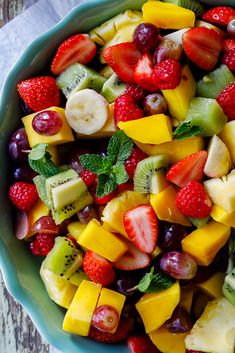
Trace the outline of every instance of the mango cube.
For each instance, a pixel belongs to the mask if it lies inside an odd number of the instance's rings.
[[[212,218],[216,221],[224,224],[235,228],[235,211],[230,212],[216,205],[213,205],[212,208],[211,214],[210,214]]]
[[[50,212],[50,210],[46,204],[39,199],[38,199],[31,208],[28,212],[27,214],[29,226],[29,231],[26,237],[27,238],[28,238],[34,234],[31,229],[32,225],[40,218],[45,216],[49,216]]]
[[[121,313],[125,302],[126,296],[117,292],[106,288],[102,288],[99,299],[97,304],[97,308],[100,306],[104,305],[108,305],[114,307],[117,311],[119,315],[119,320],[121,315]],[[115,333],[118,325],[118,322],[117,325],[111,332],[111,333]]]
[[[204,266],[208,266],[213,260],[218,251],[224,246],[228,239],[230,235],[231,229],[229,226],[219,223],[215,221],[211,221],[211,222],[207,224],[203,227],[196,230],[191,233],[182,240],[182,247],[184,251],[190,254],[194,257],[198,264]]]
[[[223,295],[222,291],[222,287],[224,283],[225,275],[225,274],[221,272],[218,272],[213,275],[207,280],[196,285],[204,292],[213,298],[218,298],[222,296]]]
[[[175,203],[177,192],[175,188],[171,185],[163,190],[163,191],[156,195],[151,195],[150,198],[150,203],[159,219],[173,223],[178,223],[187,226],[191,226],[191,224],[187,218],[181,214],[181,213],[177,208]]]
[[[170,318],[175,308],[179,302],[180,298],[180,287],[178,281],[174,285],[167,289],[159,292],[158,293],[144,294],[141,298],[136,304],[136,307],[143,321],[145,328],[147,334],[159,328],[164,322]]]
[[[79,237],[85,229],[86,228],[86,224],[84,224],[78,221],[74,222],[73,222],[69,224],[67,228],[70,235],[72,235],[77,241]]]
[[[83,336],[88,336],[93,314],[96,308],[98,300],[101,291],[102,285],[94,283],[89,281],[83,280],[79,287],[65,316],[63,323],[63,329],[67,332],[77,334]]]
[[[187,64],[182,68],[181,75],[181,80],[179,85],[175,89],[167,90],[162,90],[163,95],[167,102],[170,113],[178,122],[180,122],[186,119],[191,99],[195,96],[196,92],[196,83],[190,70]]]
[[[55,145],[62,144],[68,142],[74,141],[74,137],[71,129],[66,119],[65,114],[65,110],[61,108],[57,107],[51,107],[41,111],[51,110],[57,112],[60,116],[61,119],[63,123],[62,127],[58,133],[51,136],[47,136],[45,135],[39,134],[33,129],[32,124],[33,119],[39,112],[34,113],[24,117],[22,119],[28,138],[30,147],[32,147],[40,143],[43,143],[51,145]]]
[[[187,286],[183,286],[181,290],[181,296],[179,304],[179,306],[184,308],[184,309],[190,313],[191,313],[191,310],[195,288],[193,285],[189,285]]]
[[[149,336],[151,340],[158,349],[163,353],[185,353],[186,349],[184,341],[188,333],[178,333],[176,334],[172,333],[163,325],[158,329],[150,333]]]
[[[127,250],[127,246],[124,241],[120,239],[113,234],[102,227],[99,222],[93,219],[88,224],[85,229],[79,237],[77,241],[79,245],[86,248],[107,259],[112,262],[117,261]]]
[[[135,140],[139,142],[153,144],[159,144],[173,140],[172,139],[172,127],[171,122],[169,117],[163,114],[158,114],[150,116],[125,122],[119,122],[118,127],[126,133],[130,137]]]
[[[195,19],[195,15],[193,11],[183,8],[171,3],[165,3],[158,1],[152,1],[150,0],[145,3],[142,8],[143,14],[143,21],[149,23],[153,24],[160,28],[167,29],[182,29],[186,27],[194,27]]]

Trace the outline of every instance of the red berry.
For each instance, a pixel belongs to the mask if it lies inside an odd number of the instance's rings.
[[[127,190],[129,190],[133,191],[134,190],[134,186],[133,182],[129,181],[128,182],[121,184],[118,185],[118,192],[121,193]]]
[[[83,267],[84,271],[87,275],[93,282],[102,284],[103,286],[107,286],[113,283],[113,282],[115,278],[115,273],[113,269],[112,265],[109,261],[102,257],[91,251],[87,251],[85,254],[83,263]]]
[[[53,77],[45,76],[41,76],[22,81],[18,83],[17,88],[20,95],[23,100],[27,105],[31,109],[36,112],[54,106],[59,106],[60,100],[60,95],[59,90],[57,86],[56,81]]]
[[[142,160],[148,157],[146,154],[137,147],[134,147],[132,151],[130,156],[129,157],[126,161],[125,164],[125,168],[127,173],[130,178],[133,178],[134,174],[135,171],[138,163]]]
[[[65,40],[58,48],[52,63],[51,66],[51,70],[54,75],[58,75],[71,65],[75,63],[87,64],[93,59],[96,53],[96,44],[90,38],[87,34],[77,34]]]
[[[93,197],[95,204],[100,205],[105,205],[110,201],[117,195],[118,191],[117,189],[115,190],[109,194],[105,196],[98,196],[95,194],[93,194]]]
[[[133,99],[137,102],[142,100],[146,96],[146,92],[140,85],[136,84],[127,84],[126,86],[125,93],[133,97]]]
[[[36,236],[35,240],[30,243],[30,248],[32,253],[37,256],[48,256],[46,255],[50,252],[54,245],[55,241],[55,236],[51,234],[48,234],[40,233]]]
[[[80,176],[86,185],[87,187],[91,186],[96,178],[96,174],[92,173],[91,171],[85,170],[84,171],[80,173]]]
[[[235,73],[235,48],[231,49],[224,54],[222,58],[222,63],[228,66],[229,69],[234,73]]]
[[[153,79],[156,85],[162,90],[172,89],[176,88],[179,84],[181,79],[181,70],[180,65],[176,60],[172,59],[168,59],[162,61],[155,66],[153,70]]]
[[[119,122],[120,121],[124,121],[135,120],[143,117],[143,110],[138,107],[134,100],[132,96],[128,94],[123,94],[116,99],[114,105],[114,115],[116,126]]]
[[[205,12],[202,17],[203,20],[208,22],[222,26],[227,26],[230,21],[234,18],[235,18],[235,10],[231,7],[222,6],[218,6],[210,9]]]
[[[38,198],[38,194],[35,185],[24,182],[15,182],[10,188],[9,192],[9,196],[14,205],[18,208],[25,211],[28,211],[32,206]]]
[[[176,200],[176,205],[180,212],[187,217],[199,218],[203,218],[208,217],[210,213],[212,208],[212,204],[210,199],[205,189],[202,184],[197,181],[190,181],[177,193]]]
[[[230,121],[235,119],[235,82],[233,82],[224,89],[217,97],[217,101]]]
[[[121,318],[119,324],[115,333],[113,333],[103,332],[99,330],[92,326],[91,327],[89,333],[89,337],[99,342],[108,343],[117,343],[125,340],[128,336],[131,330],[132,330],[133,324],[132,320],[128,319]]]
[[[119,319],[119,314],[116,308],[112,306],[108,305],[102,305],[98,307],[97,307],[93,315],[92,320],[92,326],[103,332],[109,332],[115,329],[118,323]]]
[[[225,39],[223,42],[223,50],[226,52],[230,51],[231,49],[235,49],[235,39]]]
[[[132,353],[158,353],[159,351],[156,347],[152,342],[147,334],[137,334],[139,335],[135,335],[129,336],[128,341],[128,346]]]
[[[155,92],[159,90],[159,88],[157,84],[153,75],[153,61],[151,55],[146,53],[142,55],[137,64],[135,70],[134,74],[134,78],[135,82],[145,89],[150,92]]]
[[[136,27],[133,37],[133,41],[136,47],[143,53],[151,52],[151,51],[155,49],[158,43],[161,39],[160,40],[159,30],[156,26],[150,23],[141,23],[140,25]]]

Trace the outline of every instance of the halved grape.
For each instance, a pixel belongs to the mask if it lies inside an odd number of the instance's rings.
[[[159,63],[164,60],[171,59],[180,60],[180,59],[182,52],[182,48],[180,44],[175,42],[168,39],[165,39],[160,43],[155,52],[153,58],[154,65],[158,64]]]
[[[170,319],[168,319],[165,323],[166,328],[172,333],[182,333],[189,332],[191,329],[193,325],[193,323],[190,314],[183,308],[179,306],[177,306],[172,315]]]
[[[28,154],[28,152],[30,148],[25,128],[21,128],[17,130],[16,130],[11,137],[9,143],[8,148],[10,156],[14,161],[18,160],[19,161],[23,160],[27,160]]]
[[[46,110],[44,111],[39,113],[35,115],[32,122],[32,126],[35,131],[39,134],[47,136],[51,136],[57,134],[61,129],[63,125],[63,123],[59,114],[55,111],[50,110]]]
[[[167,253],[161,258],[160,263],[160,267],[162,271],[176,279],[187,279],[185,280],[191,279],[196,275],[197,269],[197,264],[195,260],[188,254],[184,252],[182,252],[173,251]]]
[[[55,224],[55,222],[53,218],[49,216],[44,216],[40,218],[32,225],[31,230],[34,234],[38,233],[51,234],[55,235],[59,234],[59,226]]]
[[[16,226],[15,233],[17,238],[21,240],[22,239],[23,239],[27,236],[29,229],[29,223],[28,218],[26,212],[19,210],[18,209],[16,216]]]
[[[103,305],[96,308],[96,309],[93,315],[92,320],[92,326],[99,330],[103,332],[110,332],[114,329],[115,329],[118,323],[119,319],[119,315],[116,309],[116,308],[113,307],[109,305]]]
[[[165,99],[161,94],[157,93],[153,93],[148,95],[144,98],[143,106],[144,104],[144,110],[147,115],[162,114],[164,114],[167,110],[167,104]]]

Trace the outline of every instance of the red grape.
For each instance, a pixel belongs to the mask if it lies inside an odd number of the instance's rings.
[[[188,254],[184,252],[182,252],[173,251],[167,253],[161,258],[160,263],[160,268],[167,274],[177,279],[187,279],[185,280],[191,279],[196,275],[197,269],[197,265],[194,259]]]
[[[26,212],[19,210],[18,210],[16,215],[15,228],[16,226],[15,233],[16,237],[21,240],[22,239],[23,239],[27,236],[29,229],[29,223],[28,218]]]
[[[159,63],[164,60],[169,59],[174,59],[178,61],[180,59],[182,52],[182,48],[180,44],[175,42],[168,39],[164,39],[159,45],[154,54],[153,59],[154,65],[155,65]]]
[[[145,53],[150,52],[156,48],[160,40],[159,31],[157,27],[152,24],[148,23],[141,23],[136,29],[133,36],[133,41],[135,45],[141,52]]]
[[[166,222],[159,222],[160,227],[159,228],[159,233],[158,244],[161,249],[167,251],[171,251],[176,250],[180,251],[182,248],[181,242],[183,238],[187,236],[187,232],[185,227],[179,224],[174,224]]]
[[[116,309],[113,307],[109,305],[104,305],[97,307],[93,315],[92,322],[92,326],[101,331],[106,332],[111,332],[118,324],[119,319],[119,315]]]
[[[82,210],[77,213],[78,217],[80,222],[84,224],[88,224],[90,220],[94,219],[99,219],[99,217],[97,209],[93,206],[89,205],[90,206],[87,206]]]
[[[178,306],[174,311],[170,319],[168,319],[165,323],[166,328],[172,333],[182,333],[189,332],[191,329],[193,325],[191,317],[189,313],[183,308]]]
[[[61,130],[63,123],[59,114],[55,111],[50,110],[46,110],[35,115],[32,122],[33,129],[38,133],[42,135],[49,136],[55,135],[56,134]]]
[[[233,19],[228,23],[227,27],[227,31],[228,33],[231,37],[235,37],[235,19]]]
[[[56,225],[55,222],[52,217],[48,216],[44,216],[40,218],[32,225],[31,230],[34,234],[39,233],[50,234],[54,235],[58,235],[59,233],[59,226]]]
[[[165,99],[161,94],[157,93],[153,93],[148,95],[144,98],[144,110],[147,115],[162,114],[164,114],[167,110],[167,104]]]
[[[8,148],[9,150],[10,157],[14,160],[27,160],[28,154],[28,152],[30,148],[28,141],[27,135],[25,129],[26,128],[20,128],[14,132],[10,139]]]
[[[32,179],[36,176],[36,173],[29,167],[30,166],[26,164],[22,164],[20,165],[15,167],[12,172],[13,177],[15,181],[22,181],[30,183],[32,183]]]

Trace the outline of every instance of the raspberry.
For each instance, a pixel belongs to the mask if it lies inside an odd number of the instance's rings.
[[[32,206],[38,198],[38,194],[35,185],[24,182],[15,182],[10,188],[9,192],[9,196],[14,205],[18,208],[25,211],[28,211]]]
[[[136,102],[141,101],[145,97],[147,93],[146,92],[140,85],[136,84],[127,84],[126,87],[125,94],[127,94],[133,97],[133,98]]]
[[[235,40],[233,39],[225,39],[223,42],[223,50],[226,52],[230,51],[231,49],[235,49]]]
[[[47,255],[53,247],[55,242],[55,236],[50,234],[39,233],[36,237],[35,240],[30,243],[30,248],[33,255],[40,256],[47,256]]]
[[[80,173],[80,176],[86,185],[87,187],[91,186],[94,181],[96,178],[96,174],[92,173],[91,171],[85,170],[84,171]]]
[[[199,218],[203,218],[208,217],[211,211],[212,205],[210,198],[207,193],[202,184],[196,181],[190,181],[177,193],[176,200],[176,205],[180,212],[187,217]]]
[[[116,125],[117,125],[119,121],[124,121],[135,120],[143,117],[143,110],[138,107],[135,102],[132,96],[128,94],[123,94],[116,99],[114,105],[114,116]]]
[[[134,147],[131,154],[125,163],[125,168],[127,173],[130,178],[133,178],[134,174],[135,171],[138,163],[142,160],[148,157],[145,153],[138,148],[136,147]]]
[[[112,265],[109,261],[90,250],[85,253],[83,264],[83,267],[84,271],[87,275],[93,282],[102,284],[103,286],[107,286],[113,283],[115,277],[115,273],[113,269]]]
[[[181,77],[181,70],[180,65],[176,60],[172,59],[168,59],[162,61],[155,66],[153,70],[153,80],[158,87],[163,90],[172,89],[176,88],[179,85]]]
[[[229,85],[220,93],[216,99],[219,104],[230,121],[235,119],[235,82],[234,82]]]
[[[229,69],[234,73],[235,73],[235,48],[231,49],[225,53],[222,59],[222,63],[228,66]]]

